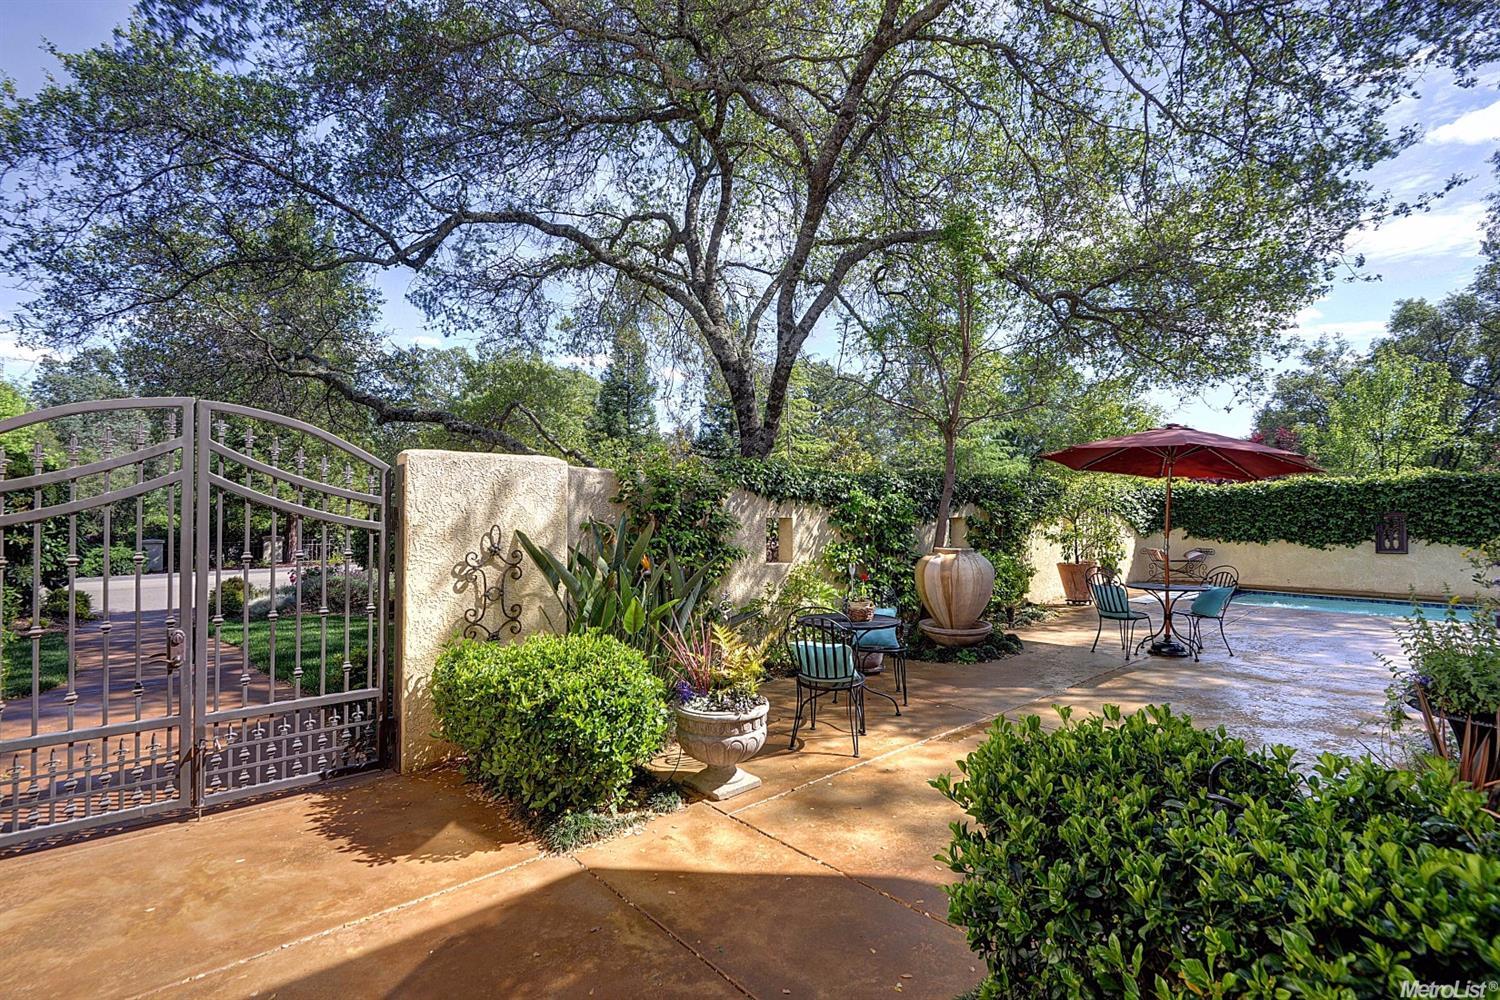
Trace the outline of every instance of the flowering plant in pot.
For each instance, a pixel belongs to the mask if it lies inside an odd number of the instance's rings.
[[[707,765],[704,770],[685,779],[685,783],[712,800],[722,800],[760,786],[760,779],[737,766],[760,751],[766,742],[768,701],[758,693],[764,670],[764,643],[751,643],[726,626],[700,622],[680,632],[668,632],[664,637],[675,705],[677,741],[684,752]]]
[[[1461,610],[1456,599],[1450,600],[1441,618],[1431,619],[1416,610],[1397,632],[1405,663],[1381,657],[1392,670],[1393,682],[1388,691],[1392,720],[1398,727],[1405,718],[1406,705],[1418,709],[1436,754],[1457,762],[1460,776],[1491,796],[1492,803],[1500,806],[1500,626],[1495,615],[1500,605],[1494,598],[1482,600],[1470,613]]]
[[[875,615],[875,604],[870,587],[870,575],[869,571],[851,562],[848,570],[850,583],[845,603],[846,613],[851,621],[862,622],[870,621]]]

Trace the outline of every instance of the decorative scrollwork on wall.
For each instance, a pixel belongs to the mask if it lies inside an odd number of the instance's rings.
[[[467,553],[463,561],[453,568],[459,594],[471,588],[474,592],[474,605],[464,611],[465,625],[461,633],[467,638],[498,640],[505,631],[518,636],[522,630],[520,622],[521,606],[519,602],[511,602],[507,596],[507,580],[520,580],[522,576],[522,552],[517,548],[506,551],[501,527],[495,523],[483,537],[479,548]],[[501,620],[492,627],[484,621],[492,609],[498,610]]]

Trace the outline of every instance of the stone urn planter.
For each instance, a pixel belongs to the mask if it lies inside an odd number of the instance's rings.
[[[1072,563],[1060,562],[1056,564],[1064,592],[1066,603],[1078,605],[1089,604],[1092,599],[1088,584],[1088,577],[1096,569],[1098,564],[1090,559],[1082,562]]]
[[[756,755],[766,743],[769,702],[762,698],[760,703],[746,713],[703,711],[680,705],[676,707],[677,742],[685,753],[707,765],[703,770],[684,779],[685,784],[712,800],[720,801],[760,786],[762,780],[737,766]]]
[[[993,566],[982,554],[968,547],[939,547],[917,561],[916,582],[919,595],[930,616],[918,624],[933,641],[946,646],[965,646],[977,644],[989,636],[994,626],[979,619],[992,597],[995,577]]]

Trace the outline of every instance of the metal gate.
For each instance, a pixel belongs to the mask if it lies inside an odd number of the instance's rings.
[[[72,403],[0,421],[0,775],[0,846],[286,789],[377,763],[386,708],[388,465],[354,445],[299,420],[243,406],[178,396]]]

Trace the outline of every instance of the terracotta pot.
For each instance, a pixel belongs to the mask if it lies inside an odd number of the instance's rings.
[[[759,786],[761,779],[740,769],[738,765],[756,755],[766,743],[769,702],[763,699],[760,704],[746,713],[700,711],[680,705],[676,707],[677,742],[684,752],[707,765],[704,770],[686,778],[686,783],[710,799],[722,800]]]
[[[993,566],[983,555],[968,547],[938,547],[918,561],[916,569],[916,586],[921,600],[939,629],[960,630],[974,628],[992,598],[995,574]]]
[[[1088,577],[1097,567],[1097,562],[1090,560],[1077,563],[1058,563],[1057,566],[1065,595],[1066,602],[1070,604],[1091,604],[1091,593],[1088,586]]]

